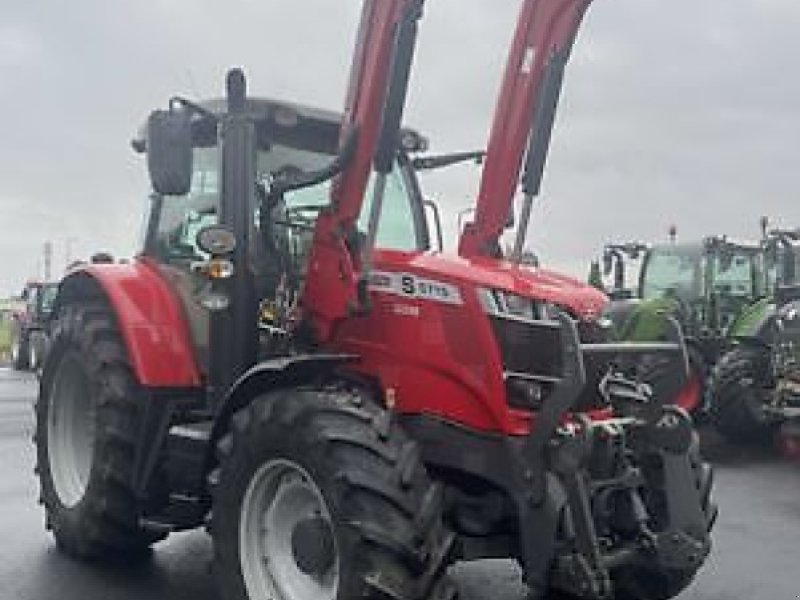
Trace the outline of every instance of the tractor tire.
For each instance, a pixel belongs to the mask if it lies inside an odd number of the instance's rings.
[[[216,553],[213,567],[221,595],[230,600],[345,600],[353,599],[414,600],[453,600],[457,591],[446,572],[454,537],[443,525],[441,487],[431,482],[422,463],[417,445],[406,437],[390,413],[372,404],[364,395],[346,389],[304,387],[269,392],[234,414],[229,431],[217,443],[218,467],[208,476],[212,497],[212,515],[209,525]]]
[[[28,364],[29,356],[28,344],[25,341],[21,336],[14,336],[11,346],[11,360],[12,366],[15,370],[22,371],[28,370],[29,366]]]
[[[70,555],[86,559],[106,559],[146,555],[145,549],[164,535],[143,529],[139,524],[139,509],[132,485],[137,432],[140,412],[136,403],[137,387],[123,342],[110,309],[102,302],[65,306],[55,324],[53,349],[43,371],[36,408],[36,427],[34,437],[37,455],[36,471],[40,481],[40,502],[44,504],[46,528],[52,530],[58,547]]]
[[[768,355],[766,351],[751,346],[738,346],[723,356],[714,368],[712,386],[711,418],[718,431],[730,442],[741,443],[767,442],[772,439],[777,423],[767,417],[763,411],[763,391],[757,386],[764,381],[768,367]]]
[[[44,334],[39,331],[37,331],[30,334],[28,342],[28,360],[27,365],[29,370],[37,372],[41,369],[43,362],[45,350],[45,343],[46,343]]]

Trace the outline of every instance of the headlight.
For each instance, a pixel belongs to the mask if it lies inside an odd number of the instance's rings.
[[[510,316],[533,320],[538,320],[542,318],[542,305],[530,298],[528,298],[502,290],[492,289],[479,289],[479,297],[484,310],[489,314],[499,316]]]

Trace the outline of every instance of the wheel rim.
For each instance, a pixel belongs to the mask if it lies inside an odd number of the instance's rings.
[[[253,600],[335,600],[339,584],[339,558],[329,510],[322,494],[307,472],[294,462],[284,459],[276,459],[267,462],[258,469],[249,483],[242,502],[239,526],[239,554],[242,573],[249,598]],[[330,540],[330,557],[325,566],[313,573],[299,563],[294,543],[297,532],[310,522],[323,524],[326,539]]]
[[[49,398],[47,431],[48,441],[48,455],[51,476],[56,493],[61,503],[68,508],[73,507],[81,501],[87,489],[93,460],[95,432],[94,427],[94,412],[91,401],[87,375],[82,365],[76,357],[68,355],[62,361],[55,375]]]

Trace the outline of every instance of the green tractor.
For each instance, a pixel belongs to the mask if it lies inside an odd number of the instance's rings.
[[[731,332],[732,346],[720,359],[713,372],[710,411],[714,423],[724,437],[733,442],[749,442],[770,440],[781,423],[789,424],[800,416],[800,286],[798,264],[800,257],[800,230],[772,230],[762,240],[763,274],[763,285],[769,293],[750,306],[737,319],[735,329]]]
[[[606,245],[603,256],[604,273],[613,279],[612,287],[607,292],[611,300],[604,314],[612,323],[616,338],[623,341],[650,341],[666,339],[669,317],[675,318],[682,326],[689,350],[691,377],[676,403],[697,418],[704,415],[708,407],[708,380],[712,368],[737,338],[739,330],[749,327],[749,315],[763,304],[766,288],[762,257],[762,245],[737,243],[723,236],[714,236],[697,243],[672,243],[649,246],[639,243]],[[625,287],[629,276],[624,271],[639,262],[638,284],[635,288]]]

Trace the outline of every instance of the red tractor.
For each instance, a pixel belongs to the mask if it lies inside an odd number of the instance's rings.
[[[37,406],[37,461],[47,525],[65,553],[95,559],[141,552],[171,532],[206,525],[214,542],[214,571],[223,597],[238,600],[450,599],[457,593],[445,570],[453,561],[487,557],[517,558],[534,595],[558,588],[585,598],[627,597],[648,600],[671,598],[689,584],[709,553],[715,509],[710,499],[711,469],[700,461],[690,418],[667,402],[685,380],[687,355],[677,326],[670,341],[650,344],[605,344],[599,316],[606,297],[578,281],[519,263],[525,230],[543,168],[562,76],[587,0],[525,0],[487,152],[475,220],[464,231],[458,257],[430,251],[423,199],[409,153],[421,148],[420,135],[400,128],[422,0],[365,0],[344,115],[248,95],[242,71],[229,72],[225,99],[197,103],[175,97],[167,110],[153,112],[136,148],[146,153],[154,193],[146,239],[140,256],[128,264],[94,264],[70,273],[59,287],[52,347],[44,368]],[[523,162],[525,201],[511,258],[498,251]],[[661,374],[646,383],[641,374]]]
[[[24,310],[13,315],[11,338],[11,358],[12,366],[18,370],[39,371],[47,351],[48,343],[47,323],[52,311],[53,304],[58,290],[58,283],[33,281],[27,283],[20,297],[24,302]]]

